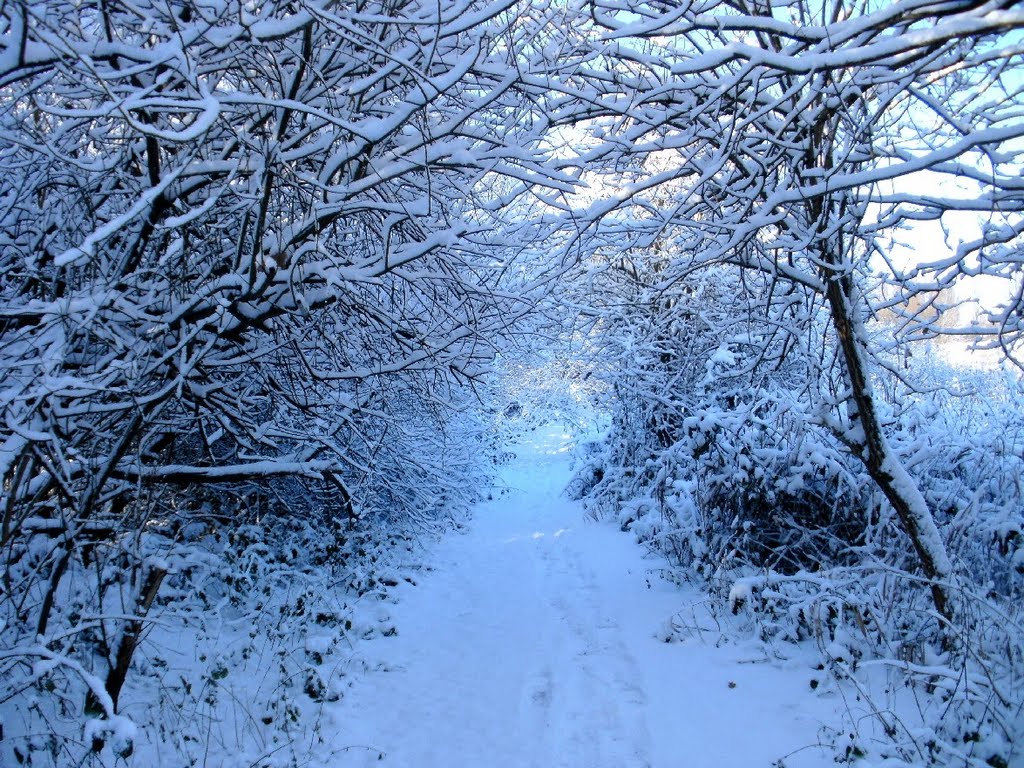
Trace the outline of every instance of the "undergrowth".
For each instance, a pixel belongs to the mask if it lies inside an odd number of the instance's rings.
[[[33,657],[28,639],[3,654],[2,765],[35,767],[139,765],[238,768],[293,768],[346,746],[343,727],[331,726],[325,705],[344,697],[353,676],[363,671],[366,663],[358,652],[359,640],[398,632],[390,617],[393,586],[416,580],[417,541],[409,530],[389,529],[376,520],[353,523],[329,516],[299,517],[265,508],[234,527],[204,524],[198,515],[184,522],[172,516],[157,520],[131,545],[103,545],[93,555],[102,582],[125,578],[127,558],[167,572],[148,617],[116,715],[95,704],[104,687],[93,670],[103,669],[104,627],[120,615],[118,590],[106,589],[107,616],[91,618],[85,612],[98,601],[86,564],[78,563],[66,575],[59,620],[70,629],[51,638]]]
[[[581,448],[570,493],[584,500],[592,516],[610,517],[669,560],[672,578],[698,581],[710,590],[711,600],[676,617],[666,632],[666,641],[685,637],[719,641],[731,634],[754,635],[771,655],[785,655],[792,644],[813,646],[821,662],[816,686],[846,697],[848,723],[821,736],[839,763],[894,766],[963,766],[999,768],[1022,764],[1024,732],[1024,507],[1021,420],[1015,405],[1016,384],[988,375],[967,377],[919,395],[895,398],[890,406],[891,441],[922,486],[956,567],[955,580],[945,586],[955,598],[952,627],[935,613],[927,582],[916,571],[912,547],[889,507],[848,452],[784,391],[767,389],[745,398],[704,399],[700,406],[663,416],[637,414],[621,402],[606,437]],[[672,424],[671,439],[651,424]]]

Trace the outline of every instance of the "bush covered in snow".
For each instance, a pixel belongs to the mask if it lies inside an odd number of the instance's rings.
[[[582,450],[572,492],[583,498],[594,516],[614,516],[642,542],[667,556],[680,573],[706,581],[719,595],[721,610],[747,616],[747,628],[767,643],[810,642],[819,648],[827,673],[857,686],[882,731],[857,727],[865,743],[839,750],[852,760],[858,753],[895,761],[885,765],[952,764],[1006,766],[1024,700],[1021,602],[1024,597],[1024,508],[1019,379],[1001,373],[954,370],[936,364],[920,374],[934,385],[889,395],[893,444],[914,472],[937,515],[942,535],[956,561],[956,623],[947,636],[937,631],[926,582],[916,572],[912,548],[885,501],[843,446],[779,389],[758,392],[758,397],[680,397],[677,439],[666,445],[662,433],[643,428],[626,402],[619,401],[605,439]],[[917,692],[917,723],[900,722],[888,706],[901,690]]]
[[[100,518],[80,531],[57,527],[45,519],[23,521],[18,536],[6,542],[4,591],[0,598],[0,723],[0,764],[37,766],[140,764],[174,766],[205,765],[212,754],[222,766],[286,766],[302,764],[304,752],[315,748],[321,704],[344,695],[347,676],[361,664],[356,648],[361,638],[396,633],[387,609],[391,587],[415,577],[407,567],[414,558],[413,536],[434,533],[459,522],[486,485],[489,469],[482,446],[484,429],[469,412],[434,424],[426,407],[403,421],[401,451],[381,445],[373,421],[364,421],[358,438],[377,441],[375,463],[344,477],[344,488],[320,478],[272,477],[253,482],[171,486],[145,496],[145,507],[130,507],[117,518]],[[444,429],[457,432],[459,439],[447,438]],[[424,457],[414,462],[405,450]]]
[[[96,545],[86,561],[77,549],[65,565],[48,626],[37,638],[19,632],[15,602],[6,599],[0,695],[3,730],[0,758],[4,765],[60,766],[75,765],[113,766],[123,760],[146,766],[201,766],[214,757],[221,766],[300,766],[319,742],[320,705],[345,695],[348,677],[363,664],[356,650],[360,639],[397,632],[388,612],[391,587],[415,579],[414,525],[396,526],[370,514],[356,521],[301,493],[309,512],[295,509],[297,487],[272,487],[194,497],[193,514],[184,513],[190,501],[184,494],[139,536]],[[115,712],[106,688],[118,651],[132,625],[138,627],[138,639]],[[123,620],[153,572],[160,573],[160,582],[134,625]],[[434,510],[435,520],[458,520],[465,508],[465,497]],[[52,540],[44,539],[23,559],[26,568],[43,564]]]

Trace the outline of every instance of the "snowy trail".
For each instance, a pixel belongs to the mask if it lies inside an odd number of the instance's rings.
[[[399,634],[370,642],[381,665],[354,682],[342,701],[328,706],[325,732],[334,733],[333,756],[323,764],[343,768],[351,766],[534,768],[756,768],[815,742],[823,702],[810,694],[808,668],[782,669],[755,661],[748,650],[660,642],[657,631],[689,596],[648,572],[658,564],[645,560],[641,549],[613,526],[585,521],[579,504],[565,500],[560,493],[569,476],[566,434],[548,431],[519,449],[519,456],[504,474],[511,492],[480,507],[467,533],[447,536],[431,555],[434,570],[424,574],[418,585],[401,587],[393,615]],[[820,764],[821,754],[809,749],[786,761],[786,767]]]

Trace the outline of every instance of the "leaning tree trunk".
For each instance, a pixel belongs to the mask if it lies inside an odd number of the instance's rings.
[[[857,436],[860,457],[870,476],[894,509],[917,554],[924,576],[929,580],[932,598],[936,609],[948,626],[954,616],[948,588],[952,567],[943,541],[928,504],[920,489],[888,442],[877,409],[869,376],[868,362],[860,320],[855,311],[853,279],[840,271],[829,271],[825,276],[826,296],[831,318],[835,327],[849,386],[852,405],[849,416],[852,426],[860,426],[862,434]]]
[[[809,195],[805,202],[808,219],[815,228],[816,241],[815,254],[831,319],[836,332],[843,368],[850,391],[846,399],[850,424],[853,428],[860,427],[860,434],[849,440],[872,480],[889,501],[911,541],[924,575],[928,580],[934,605],[944,624],[942,631],[945,638],[953,617],[949,588],[952,566],[930,508],[919,487],[889,443],[877,408],[871,383],[867,340],[861,317],[857,311],[858,295],[850,261],[851,245],[845,230],[851,218],[858,218],[845,191]],[[842,117],[834,108],[821,104],[820,109],[811,111],[813,122],[808,128],[803,163],[806,167],[823,171],[826,177],[836,167],[833,152]]]

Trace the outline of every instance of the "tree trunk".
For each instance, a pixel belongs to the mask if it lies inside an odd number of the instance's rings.
[[[936,609],[947,624],[952,621],[953,613],[948,584],[952,568],[945,546],[926,500],[917,485],[887,441],[875,404],[859,320],[854,311],[852,279],[833,271],[826,276],[826,296],[839,343],[851,391],[853,410],[850,414],[851,423],[862,430],[856,441],[861,447],[860,456],[869,474],[896,512],[905,531],[911,540],[925,576],[929,579],[932,598]]]
[[[159,588],[166,573],[164,569],[156,567],[150,567],[147,573],[137,599],[135,614],[138,618],[128,622],[118,645],[114,663],[106,679],[105,687],[112,700],[115,711],[117,708],[119,695],[127,676],[132,658],[141,636],[143,625],[142,619],[146,616],[158,592]]]

